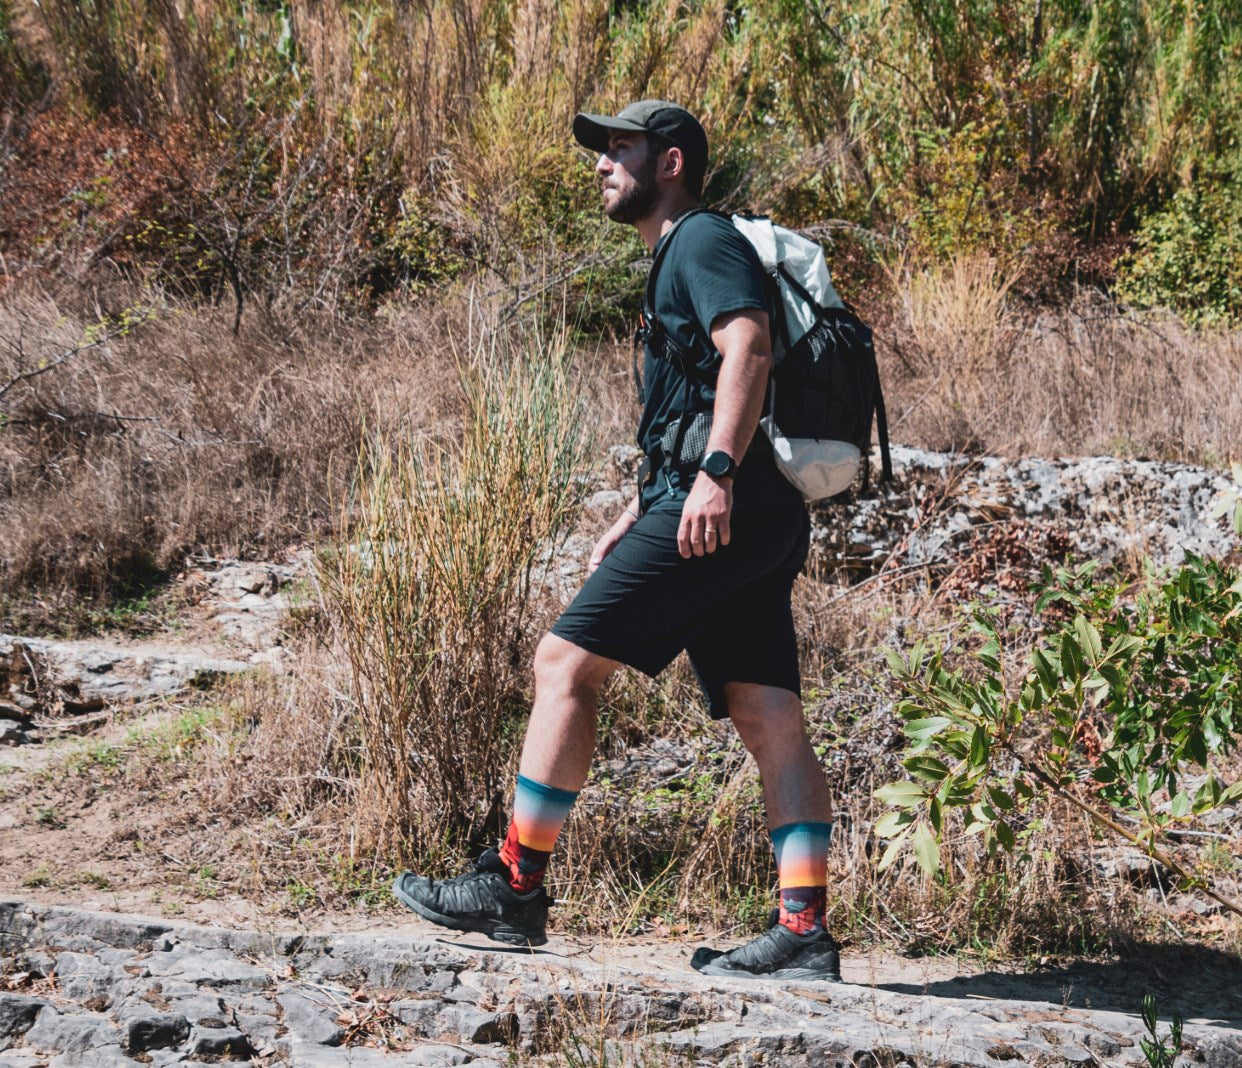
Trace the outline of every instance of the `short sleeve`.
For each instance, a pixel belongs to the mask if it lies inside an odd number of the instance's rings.
[[[692,311],[706,338],[710,335],[711,326],[720,316],[745,309],[769,310],[765,291],[763,267],[751,243],[727,221],[716,216],[704,215],[688,221],[686,225],[694,229],[685,234],[674,284],[678,295]]]

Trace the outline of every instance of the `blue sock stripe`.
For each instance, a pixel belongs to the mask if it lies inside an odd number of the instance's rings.
[[[829,822],[796,822],[783,825],[770,831],[770,835],[775,847],[779,850],[791,833],[800,831],[812,835],[820,835],[830,841],[833,824]]]
[[[517,778],[518,788],[528,790],[536,795],[540,801],[567,806],[571,806],[576,800],[578,793],[565,790],[537,782],[519,774]]]
[[[791,836],[805,836],[807,851],[826,854],[830,845],[832,822],[797,822],[783,825],[770,831],[777,865],[779,871],[782,862],[784,849]]]

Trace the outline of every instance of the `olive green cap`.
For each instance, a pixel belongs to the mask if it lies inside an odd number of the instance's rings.
[[[601,153],[607,151],[610,134],[617,131],[640,132],[652,135],[667,144],[681,149],[692,169],[702,170],[706,165],[708,150],[707,138],[702,126],[692,114],[677,104],[661,100],[644,100],[627,105],[615,117],[578,112],[573,121],[573,133],[576,140],[587,148]]]

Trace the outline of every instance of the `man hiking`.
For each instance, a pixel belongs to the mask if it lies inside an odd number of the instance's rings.
[[[650,284],[638,440],[648,460],[639,492],[595,546],[583,589],[539,644],[534,661],[535,697],[520,763],[512,821],[500,849],[486,851],[467,875],[440,881],[404,872],[393,887],[397,897],[421,916],[453,929],[481,932],[508,944],[537,946],[546,942],[545,869],[560,829],[588,775],[595,743],[598,695],[603,682],[623,664],[654,677],[685,649],[707,695],[712,718],[730,718],[759,767],[780,879],[780,919],[756,939],[727,953],[700,947],[691,964],[709,975],[840,980],[837,948],[825,927],[826,860],[831,824],[828,785],[805,732],[791,603],[791,589],[809,551],[809,518],[801,496],[779,473],[765,435],[757,432],[772,364],[769,287],[753,246],[725,218],[698,209],[707,165],[707,135],[689,111],[664,101],[648,100],[629,105],[616,116],[577,114],[572,130],[579,143],[595,152],[605,215],[615,222],[633,225],[655,257]]]

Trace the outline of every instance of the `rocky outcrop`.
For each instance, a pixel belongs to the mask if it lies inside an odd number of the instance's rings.
[[[849,583],[882,572],[921,571],[943,579],[965,563],[971,580],[1015,566],[1037,576],[1042,564],[1072,557],[1108,565],[1150,559],[1158,565],[1177,565],[1189,553],[1218,557],[1238,547],[1226,517],[1211,515],[1213,504],[1235,487],[1227,474],[1182,464],[1100,457],[1057,459],[969,456],[893,446],[894,481],[873,485],[868,497],[845,495],[812,508],[814,549],[821,575]],[[588,497],[587,514],[600,529],[612,521],[632,495],[639,454],[633,447],[619,446],[610,451],[611,484]],[[574,535],[553,567],[551,586],[567,600],[581,584],[593,538],[586,532]],[[975,556],[987,557],[984,568],[969,563]]]
[[[1096,560],[1103,564],[1146,557],[1159,565],[1182,563],[1187,553],[1221,556],[1237,545],[1225,517],[1211,515],[1213,504],[1233,486],[1227,475],[1188,465],[1107,457],[1064,459],[973,457],[894,446],[895,483],[879,486],[874,496],[844,504],[828,503],[817,510],[817,533],[824,549],[844,562],[852,556],[857,562],[879,562],[899,552],[901,564],[920,565],[942,562],[965,546],[964,535],[982,528],[1008,524],[1029,524],[1062,533],[1065,551],[1082,560]]]
[[[1071,1006],[1064,986],[1048,1000],[971,996],[970,986],[932,990],[894,984],[785,984],[707,979],[671,958],[662,966],[574,957],[555,951],[507,952],[477,936],[439,937],[416,921],[402,922],[408,933],[314,935],[234,931],[11,902],[0,903],[0,958],[13,962],[0,993],[0,1065],[111,1065],[240,1062],[312,1066],[561,1063],[637,1063],[712,1065],[900,1066],[1145,1065],[1137,1000],[1129,1011]],[[1232,1068],[1242,1062],[1242,1035],[1235,1020],[1188,1020],[1180,1064]]]
[[[16,745],[40,740],[45,735],[85,732],[107,718],[110,708],[165,697],[262,664],[279,668],[283,658],[281,628],[288,608],[286,590],[304,571],[304,561],[291,564],[253,563],[193,558],[177,583],[188,619],[193,618],[195,638],[177,642],[172,635],[156,640],[63,640],[0,634],[0,745]]]

